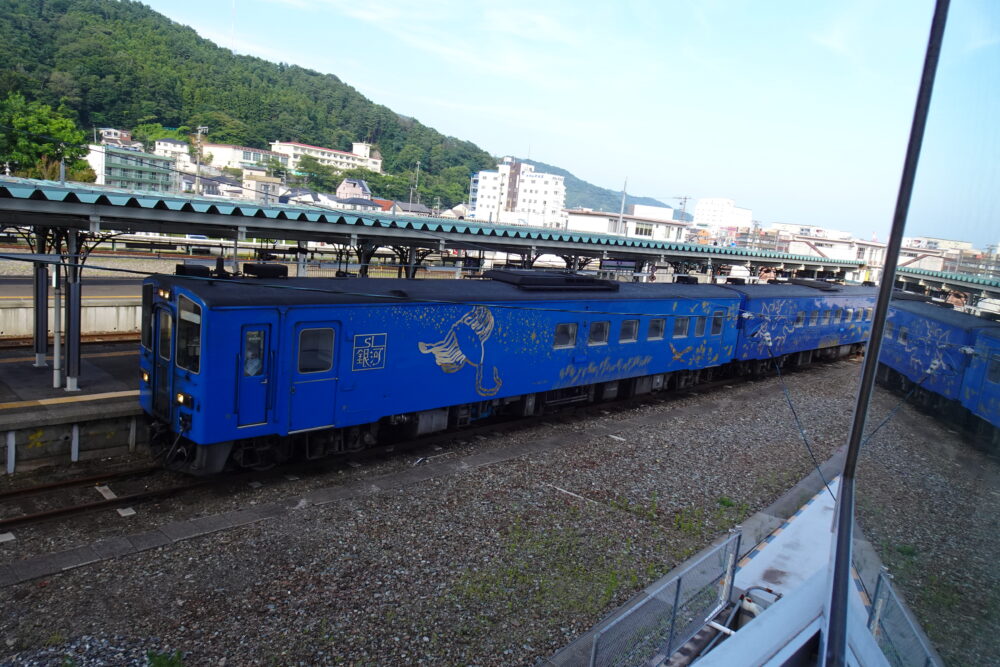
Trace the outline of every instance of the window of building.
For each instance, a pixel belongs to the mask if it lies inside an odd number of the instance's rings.
[[[694,335],[697,337],[701,337],[705,335],[707,317],[703,316],[699,316],[695,318],[695,331]]]
[[[298,373],[312,373],[328,371],[332,368],[333,354],[333,343],[334,337],[332,328],[318,328],[314,329],[303,329],[299,334],[298,367]]]
[[[631,319],[622,321],[619,339],[619,342],[624,343],[637,341],[638,335],[638,320]]]
[[[576,343],[577,327],[577,323],[561,323],[556,326],[554,345],[555,348],[565,348],[574,347]]]
[[[711,335],[719,335],[723,332],[723,327],[725,311],[721,309],[713,311],[711,330]]]
[[[606,321],[605,321],[591,323],[588,338],[588,345],[600,345],[607,344],[609,336],[610,323]]]
[[[651,224],[639,223],[635,223],[635,235],[645,237],[652,237],[653,233],[653,227]]]
[[[650,340],[660,340],[664,338],[665,326],[665,319],[660,318],[650,320],[647,337]]]
[[[673,338],[682,338],[687,337],[689,328],[689,322],[690,318],[686,316],[676,317],[674,327]]]
[[[859,259],[863,260],[865,256],[865,248],[858,248],[856,256],[857,259]]]
[[[198,373],[200,369],[200,355],[202,308],[185,295],[179,295],[178,300],[177,355],[176,362],[178,367],[188,370],[194,373]]]

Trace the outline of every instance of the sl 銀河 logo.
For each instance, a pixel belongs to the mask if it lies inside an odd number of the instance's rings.
[[[433,343],[418,342],[419,352],[434,355],[436,364],[446,373],[454,373],[460,370],[467,364],[475,368],[475,389],[480,396],[493,396],[498,392],[502,384],[497,367],[487,362],[488,349],[486,344],[494,330],[494,318],[489,310],[481,306],[476,306],[453,323],[445,337],[441,341]],[[492,377],[490,386],[484,385],[484,369],[490,369]]]

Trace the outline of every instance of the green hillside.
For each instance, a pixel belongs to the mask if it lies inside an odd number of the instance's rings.
[[[89,133],[93,127],[140,128],[139,138],[151,138],[142,128],[178,128],[180,137],[200,125],[208,126],[207,141],[267,148],[273,140],[290,140],[350,151],[353,140],[372,143],[382,152],[385,175],[374,178],[373,187],[383,196],[406,198],[419,159],[421,201],[451,206],[464,200],[472,172],[495,167],[495,159],[472,143],[448,136],[371,101],[333,75],[236,54],[198,36],[194,30],[176,23],[134,0],[6,0],[0,22],[0,101],[15,91],[31,101],[62,109]],[[619,195],[567,176],[568,205],[617,210]],[[546,165],[547,170],[568,173]]]

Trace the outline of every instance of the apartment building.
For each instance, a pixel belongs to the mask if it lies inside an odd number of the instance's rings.
[[[683,221],[670,219],[660,215],[649,216],[651,207],[644,207],[644,215],[628,214],[619,215],[614,213],[597,211],[586,209],[571,209],[566,211],[568,230],[605,235],[611,235],[660,242],[682,242],[688,223]],[[632,210],[641,209],[635,206]]]
[[[161,138],[154,141],[154,147],[153,154],[163,157],[174,159],[177,169],[184,171],[193,171],[194,164],[190,157],[189,144],[183,141],[167,138]]]
[[[267,164],[271,160],[277,161],[283,166],[288,166],[291,160],[287,154],[265,149],[255,148],[242,146],[210,143],[203,143],[201,154],[201,164],[210,165],[217,168],[227,168],[247,169]]]
[[[333,168],[340,171],[358,168],[364,168],[378,173],[382,173],[382,161],[381,154],[372,145],[361,142],[352,143],[352,152],[342,151],[294,142],[284,142],[276,141],[271,143],[271,151],[287,156],[289,169],[296,170],[301,158],[308,155],[316,159],[319,163]]]
[[[703,229],[726,228],[737,228],[743,226],[748,226],[752,224],[752,210],[735,206],[735,200],[725,198],[702,198],[697,201],[694,211],[693,222],[696,227]]]
[[[562,176],[535,171],[533,166],[505,156],[495,171],[481,171],[473,177],[470,187],[471,217],[476,220],[501,224],[543,227],[565,228],[568,218],[565,209],[565,184]]]
[[[96,175],[96,183],[129,190],[137,190],[153,192],[176,192],[178,182],[174,159],[108,144],[101,145],[91,144],[86,159]]]

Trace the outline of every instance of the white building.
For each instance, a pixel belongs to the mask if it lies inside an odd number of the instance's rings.
[[[277,142],[271,142],[271,150],[288,157],[288,165],[292,170],[296,170],[300,159],[307,155],[312,156],[321,164],[328,166],[340,171],[358,168],[364,168],[378,173],[382,172],[382,159],[380,153],[369,144],[360,142],[352,143],[352,153],[294,142]]]
[[[659,242],[681,242],[689,223],[682,221],[642,215],[623,215],[586,209],[572,209],[567,211],[567,230],[606,235],[613,235]]]
[[[173,158],[178,169],[182,171],[194,171],[194,164],[190,157],[189,148],[189,144],[186,142],[169,138],[161,138],[154,141],[154,147],[153,154],[163,157],[169,158]]]
[[[472,219],[501,224],[562,228],[566,227],[567,217],[565,210],[565,186],[564,177],[535,171],[533,166],[521,162],[511,157],[505,157],[495,171],[481,171],[473,177],[470,192]]]
[[[96,174],[96,183],[124,189],[154,192],[174,192],[177,188],[177,174],[173,159],[146,153],[133,149],[107,144],[96,145],[92,144],[85,159]]]
[[[248,169],[244,171],[242,186],[243,187],[242,198],[257,201],[266,205],[278,202],[282,182],[279,178],[267,176],[265,170]]]
[[[266,164],[269,160],[275,160],[284,166],[289,165],[289,157],[285,154],[264,149],[222,144],[204,143],[202,147],[201,164],[210,165],[220,169],[225,167],[241,169],[247,169]]]
[[[712,229],[727,228],[735,228],[752,225],[752,210],[748,209],[737,207],[734,200],[725,198],[703,198],[698,200],[694,210],[693,221],[696,227]]]

